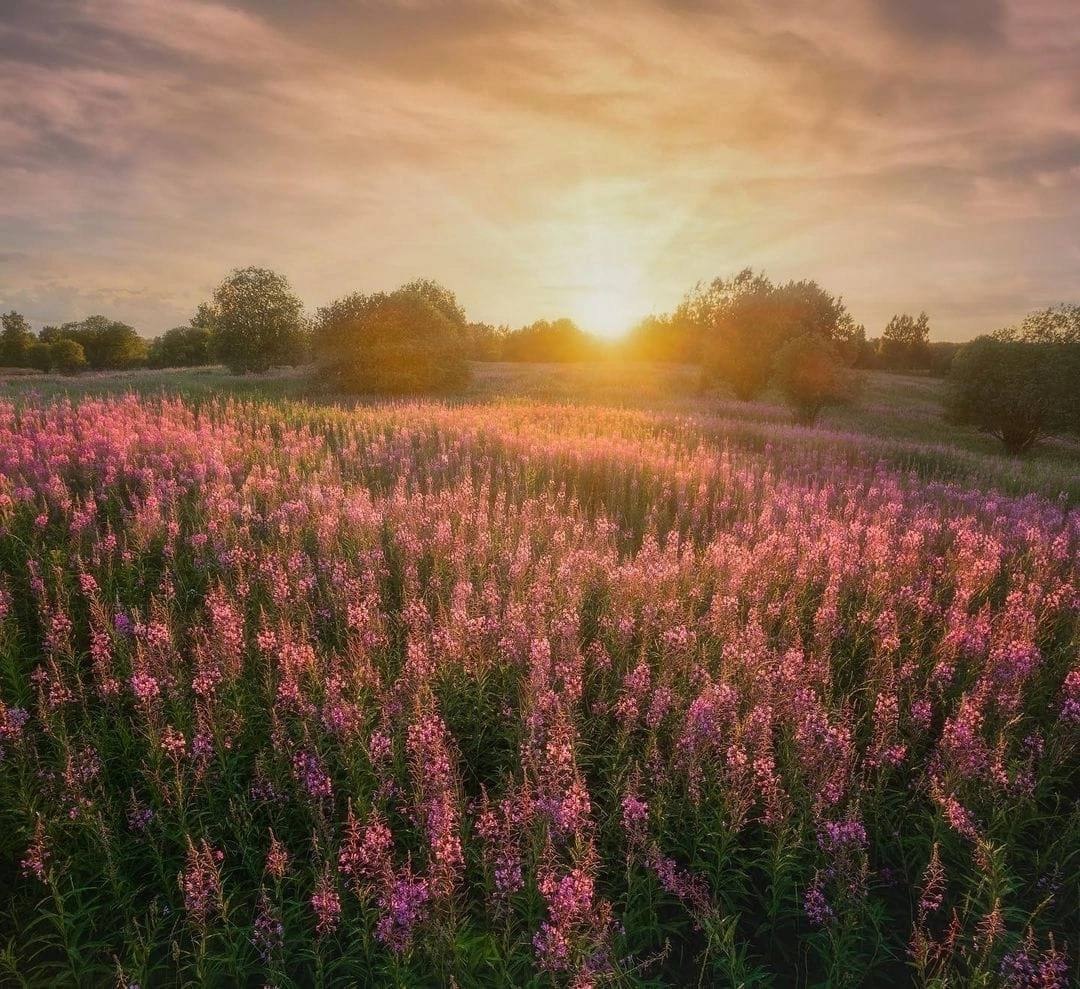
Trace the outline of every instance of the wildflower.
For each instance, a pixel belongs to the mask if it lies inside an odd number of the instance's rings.
[[[380,941],[397,954],[402,954],[411,946],[414,930],[424,917],[426,904],[431,897],[431,891],[427,880],[414,875],[407,866],[403,872],[393,877],[387,885],[379,904],[381,915],[376,926],[376,934]]]
[[[43,819],[39,816],[36,821],[34,835],[20,866],[20,870],[24,876],[32,875],[42,882],[46,880],[47,864],[51,854],[47,846]]]
[[[278,912],[271,903],[265,889],[260,889],[258,906],[253,925],[252,943],[264,964],[268,963],[271,957],[282,948],[284,941],[284,928]]]
[[[340,896],[334,883],[332,873],[329,868],[325,868],[320,874],[311,898],[311,904],[316,916],[317,924],[316,928],[318,935],[323,936],[332,932],[337,928],[342,910]]]
[[[289,855],[283,843],[279,840],[271,829],[269,833],[270,843],[266,858],[265,867],[266,873],[276,880],[282,880],[288,871],[289,863]]]
[[[211,916],[223,909],[222,887],[220,865],[224,857],[222,852],[211,847],[204,837],[196,846],[188,836],[186,865],[179,878],[185,908],[196,926],[205,926]]]

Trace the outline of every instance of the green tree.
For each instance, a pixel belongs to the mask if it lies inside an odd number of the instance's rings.
[[[354,294],[319,310],[313,345],[321,375],[333,386],[346,392],[399,394],[452,390],[465,384],[470,376],[465,337],[460,326],[448,317],[443,307],[437,307],[426,293],[415,291],[416,282],[390,293]]]
[[[52,349],[52,344],[39,339],[34,341],[27,354],[27,366],[45,373],[51,372],[53,366]]]
[[[774,361],[774,382],[793,409],[796,421],[805,425],[811,425],[825,407],[845,402],[850,396],[852,389],[850,374],[844,366],[836,345],[819,334],[810,332],[791,339],[780,348]]]
[[[931,360],[931,351],[929,341],[929,321],[926,313],[922,312],[916,317],[906,314],[894,315],[884,329],[880,342],[881,362],[885,368],[907,370],[929,368]]]
[[[1036,311],[1028,315],[1018,325],[1000,330],[993,334],[995,338],[1003,340],[1016,340],[1034,343],[1069,344],[1080,344],[1080,305],[1063,304]]]
[[[0,314],[0,360],[0,366],[17,367],[29,367],[30,352],[35,342],[35,338],[25,317],[13,310],[4,314]]]
[[[79,344],[90,367],[95,370],[114,370],[136,366],[145,360],[148,352],[147,342],[128,324],[100,315],[94,315],[81,320],[43,328],[39,336],[41,342],[51,344],[67,339]]]
[[[216,356],[235,374],[265,371],[274,366],[299,363],[305,355],[307,331],[302,304],[292,291],[285,277],[267,269],[249,267],[235,270],[216,288],[211,300],[197,311],[195,319],[212,329]]]
[[[158,368],[171,367],[192,367],[205,366],[212,363],[213,357],[212,347],[213,339],[211,330],[204,326],[191,325],[172,328],[151,342],[148,360],[149,366]]]
[[[88,363],[84,349],[80,343],[69,337],[64,337],[48,345],[50,349],[50,362],[52,369],[56,370],[63,374],[73,375],[85,369]]]
[[[999,439],[1010,453],[1020,453],[1028,449],[1046,434],[1080,429],[1080,390],[1075,386],[1080,379],[1080,344],[1035,343],[984,336],[965,344],[957,354],[952,365],[950,411],[954,421],[970,425]]]
[[[695,338],[705,380],[725,382],[740,399],[749,400],[760,394],[768,384],[776,355],[788,340],[807,334],[814,334],[849,351],[855,350],[864,331],[852,318],[841,298],[833,296],[812,280],[791,281],[781,285],[774,284],[766,275],[747,268],[730,278],[697,285],[684,299],[672,317]]]

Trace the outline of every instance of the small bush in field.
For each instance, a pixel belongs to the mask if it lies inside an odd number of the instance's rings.
[[[87,359],[84,349],[81,344],[74,340],[66,338],[62,338],[48,345],[50,350],[49,361],[51,368],[63,374],[72,375],[84,370],[87,366]]]
[[[850,377],[833,344],[816,334],[809,333],[791,340],[780,349],[774,361],[774,381],[792,408],[797,422],[804,425],[811,425],[825,407],[846,401],[851,391]]]
[[[468,380],[467,344],[461,327],[428,297],[407,286],[392,293],[350,297],[322,310],[315,337],[315,351],[321,372],[331,385],[343,391],[354,393],[400,394],[449,391],[462,387]]]
[[[1039,343],[989,337],[981,337],[964,346],[954,359],[951,372],[952,389],[951,412],[956,422],[973,426],[1000,439],[1010,453],[1023,453],[1046,434],[1077,428],[1077,408],[1080,377],[1080,345]]]

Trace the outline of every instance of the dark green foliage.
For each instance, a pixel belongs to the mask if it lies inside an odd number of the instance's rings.
[[[148,358],[148,365],[155,368],[178,367],[196,367],[210,365],[213,361],[213,339],[212,332],[208,327],[192,325],[172,328],[151,342]]]
[[[302,304],[293,292],[285,277],[267,269],[249,267],[235,270],[217,287],[210,302],[201,306],[194,321],[201,326],[210,326],[213,332],[215,356],[235,374],[264,372],[275,366],[301,363],[307,353],[307,333]]]
[[[0,316],[0,367],[30,367],[30,353],[35,342],[33,334],[25,317],[13,310]]]
[[[951,411],[955,421],[975,427],[1000,439],[1010,453],[1022,453],[1047,434],[1080,429],[1080,345],[1024,342],[1019,340],[981,337],[962,347],[953,362]]]
[[[119,370],[137,366],[145,360],[148,350],[147,342],[128,324],[100,315],[94,315],[81,320],[43,328],[39,336],[42,342],[52,344],[62,340],[70,340],[79,344],[85,355],[86,362],[92,370]]]
[[[62,338],[49,345],[51,368],[63,374],[75,374],[85,369],[88,363],[84,349],[80,343],[70,338]]]
[[[457,322],[458,307],[452,295],[432,282],[419,280],[392,293],[354,294],[320,309],[313,344],[321,377],[333,387],[350,393],[405,394],[450,391],[464,386],[470,377],[464,322]]]
[[[931,357],[929,339],[929,320],[926,312],[921,312],[918,317],[902,314],[893,316],[885,328],[879,343],[879,353],[881,365],[890,369],[899,370],[927,369],[930,365]]]

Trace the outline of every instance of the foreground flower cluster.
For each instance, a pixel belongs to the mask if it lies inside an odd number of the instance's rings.
[[[629,412],[519,404],[490,407],[408,405],[360,410],[128,399],[0,406],[0,871],[0,933],[8,966],[31,981],[378,984],[679,984],[904,983],[1064,987],[1077,973],[1080,695],[1080,512],[1036,498],[1014,499],[904,477],[851,450],[804,449],[790,429],[763,447],[713,434],[689,420]]]

